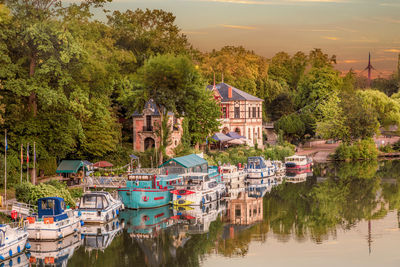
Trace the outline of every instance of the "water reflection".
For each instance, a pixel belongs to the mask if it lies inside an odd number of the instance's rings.
[[[255,257],[250,257],[251,244],[268,245],[268,250],[275,251],[283,250],[279,244],[292,247],[297,244],[296,250],[308,249],[310,245],[321,244],[313,248],[316,252],[322,245],[333,244],[331,240],[341,240],[341,247],[346,248],[353,246],[354,234],[362,234],[362,242],[357,244],[361,247],[360,251],[374,255],[377,227],[385,227],[394,232],[390,235],[379,235],[386,243],[395,234],[400,236],[399,210],[400,206],[400,161],[388,161],[386,162],[363,162],[315,165],[313,177],[306,173],[298,173],[289,176],[303,182],[293,183],[293,179],[276,181],[269,185],[253,185],[253,190],[245,190],[241,187],[231,194],[229,200],[212,203],[203,207],[174,209],[168,206],[156,209],[135,211],[129,210],[122,212],[119,217],[120,225],[125,224],[121,234],[117,234],[108,242],[99,242],[103,247],[89,251],[87,247],[89,243],[85,241],[68,261],[68,266],[199,266],[205,262],[209,263],[230,265],[229,257],[252,261]],[[359,255],[354,255],[360,260],[365,259]],[[286,252],[280,254],[285,257]]]

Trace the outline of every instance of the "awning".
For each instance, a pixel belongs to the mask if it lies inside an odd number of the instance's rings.
[[[241,139],[234,139],[229,141],[226,143],[231,144],[236,144],[238,145],[245,144],[245,141]]]
[[[222,133],[215,133],[212,137],[212,139],[217,140],[215,141],[226,142],[231,140],[234,139]]]
[[[182,166],[186,168],[190,168],[198,166],[201,166],[208,163],[207,161],[196,154],[191,154],[185,156],[174,158],[171,159],[162,164],[160,167],[162,167],[173,161]]]
[[[100,161],[95,163],[94,162],[93,167],[102,168],[113,167],[113,164],[109,162],[105,161]]]
[[[245,137],[240,135],[236,132],[230,132],[226,135],[232,138],[237,139],[245,138]]]
[[[78,172],[80,168],[84,166],[84,163],[80,160],[62,160],[58,167],[56,171],[56,173],[76,173]]]
[[[93,164],[93,163],[90,162],[86,160],[82,161],[85,166],[89,166]]]

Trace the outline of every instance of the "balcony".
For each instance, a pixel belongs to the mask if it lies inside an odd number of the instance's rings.
[[[143,130],[141,131],[146,132],[153,132],[153,126],[143,126]]]

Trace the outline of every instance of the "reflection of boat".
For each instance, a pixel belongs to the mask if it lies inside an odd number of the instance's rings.
[[[17,227],[19,226],[8,224],[0,225],[0,262],[10,258],[23,252],[26,245],[29,247],[27,244],[28,234],[26,230],[22,227]]]
[[[169,206],[164,206],[157,208],[152,209],[134,210],[125,210],[120,213],[119,219],[124,222],[126,228],[128,233],[135,237],[142,238],[147,238],[151,237],[157,233],[160,229],[164,229],[169,227],[174,223],[170,219],[172,212]]]
[[[123,205],[121,201],[112,197],[110,193],[106,192],[86,192],[81,198],[79,206],[79,210],[81,213],[81,219],[86,223],[105,223],[109,221],[114,219],[118,215],[120,210],[123,209]]]
[[[205,233],[209,231],[210,224],[218,218],[226,209],[226,201],[218,201],[210,203],[201,206],[197,206],[190,208],[183,206],[174,206],[174,216],[172,217],[178,224],[187,226],[186,231],[191,234],[200,234]]]
[[[110,245],[115,237],[122,231],[122,227],[117,218],[105,224],[97,225],[93,225],[86,224],[82,229],[83,245],[86,247],[84,248],[89,250],[96,249],[103,251]]]
[[[275,170],[275,174],[278,175],[284,175],[286,170],[285,164],[281,161],[275,160],[276,161],[272,161],[272,165],[274,166]]]
[[[198,206],[218,200],[222,197],[225,192],[225,185],[222,183],[218,183],[216,179],[211,179],[207,173],[191,173],[184,176],[187,184],[180,186],[175,186],[176,189],[170,192],[173,194],[172,199],[172,203],[175,205],[185,205]]]
[[[81,238],[80,234],[73,234],[75,235],[70,235],[62,239],[55,241],[32,241],[29,251],[31,255],[29,262],[40,266],[48,265],[59,266],[67,266],[68,261],[72,256],[76,250],[80,247],[81,243]]]
[[[311,168],[312,164],[312,160],[308,157],[306,156],[292,155],[294,156],[286,157],[285,160],[286,170],[298,170],[307,169]]]
[[[247,193],[249,197],[256,198],[260,198],[264,197],[266,193],[271,191],[272,187],[272,185],[260,184],[250,184],[247,188]]]
[[[307,172],[299,173],[287,172],[286,177],[286,182],[294,183],[298,183],[305,182],[307,178]]]
[[[158,176],[151,174],[133,174],[128,176],[128,180],[126,183],[126,187],[118,189],[119,196],[121,197],[125,207],[134,209],[147,208],[152,208],[164,206],[169,204],[171,200],[171,195],[170,190],[173,189],[172,185],[179,184],[183,182],[183,178],[175,174]]]
[[[249,157],[248,160],[246,170],[248,179],[261,179],[270,177],[274,175],[275,173],[275,169],[270,160],[265,160],[263,157],[259,156],[257,157]]]
[[[27,255],[24,253],[14,256],[13,257],[3,261],[1,261],[0,266],[3,267],[7,266],[18,267],[26,267],[30,266],[29,263],[29,261]]]
[[[60,239],[76,232],[80,231],[81,222],[80,222],[78,213],[66,207],[64,199],[57,197],[47,197],[38,199],[38,212],[37,216],[32,216],[28,217],[28,223],[27,230],[29,235],[29,239],[40,240],[55,240]]]

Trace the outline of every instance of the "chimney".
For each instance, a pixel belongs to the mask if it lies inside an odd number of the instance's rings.
[[[228,98],[232,98],[232,87],[229,87],[228,90]]]

